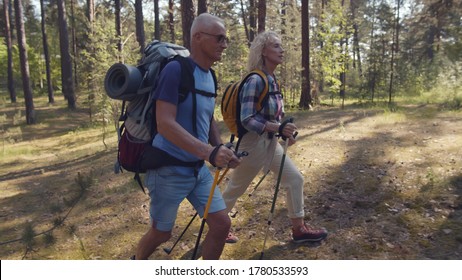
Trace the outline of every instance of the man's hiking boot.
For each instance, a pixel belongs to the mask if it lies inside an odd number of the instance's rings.
[[[313,242],[317,242],[322,240],[326,238],[328,234],[326,230],[324,228],[320,229],[313,229],[306,225],[302,225],[304,226],[301,226],[297,229],[292,229],[293,235],[292,233],[293,241],[294,243]]]
[[[230,231],[228,234],[227,238],[226,239],[225,243],[234,244],[232,243],[237,243],[239,239],[237,236],[236,236]]]

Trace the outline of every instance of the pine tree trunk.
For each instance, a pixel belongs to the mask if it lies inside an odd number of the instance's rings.
[[[160,27],[159,10],[159,0],[154,0],[154,25],[155,23],[154,30],[154,39],[159,40],[161,40],[160,33]]]
[[[247,16],[245,12],[244,5],[242,0],[240,0],[241,13],[244,26],[244,28],[247,40],[248,43],[247,43],[250,48],[250,42],[251,44],[250,38],[249,29],[247,21]]]
[[[136,37],[140,47],[140,53],[143,54],[145,46],[145,40],[144,21],[142,5],[142,0],[135,0],[135,11],[136,31]]]
[[[64,0],[57,0],[58,12],[58,17],[59,35],[60,41],[61,63],[61,71],[62,89],[64,97],[68,100],[68,109],[76,109],[76,100],[74,82],[73,78],[72,61],[69,50],[69,41],[67,25],[65,3],[64,5]]]
[[[175,33],[174,22],[174,17],[173,12],[174,6],[174,2],[173,0],[169,0],[168,3],[168,8],[169,6],[168,13],[168,22],[170,34],[170,40],[172,43],[176,43]]]
[[[255,33],[257,29],[256,14],[256,5],[255,1],[257,0],[249,0],[249,5],[248,9],[249,15],[249,28],[250,26],[249,37],[248,37],[250,44],[254,39],[256,34]]]
[[[299,107],[305,109],[309,109],[312,103],[312,99],[310,91],[310,67],[309,63],[310,59],[309,42],[309,0],[302,0],[301,12],[301,16],[302,25],[301,23],[302,43],[302,90],[299,105]]]
[[[259,0],[258,3],[258,33],[264,32],[266,28],[265,24],[266,20],[266,0]]]
[[[395,60],[396,52],[398,51],[399,33],[399,20],[400,14],[399,16],[400,6],[400,2],[401,1],[397,0],[397,13],[396,17],[394,34],[393,39],[391,54],[390,73],[389,92],[389,106],[391,106],[392,102],[393,93],[393,89],[395,65]]]
[[[40,0],[41,19],[42,39],[44,54],[46,73],[48,96],[49,103],[52,104],[54,103],[54,94],[51,77],[50,57],[49,53],[47,36],[46,27],[46,14],[44,5],[43,0]]]
[[[10,12],[11,12],[9,0],[3,0],[3,5],[5,24],[5,35],[7,51],[7,60],[8,90],[10,95],[10,99],[12,103],[16,103],[17,100],[14,83],[13,68],[12,45],[12,31],[10,28]]]
[[[78,55],[77,51],[76,32],[75,16],[74,9],[74,1],[76,0],[72,0],[70,1],[71,7],[71,19],[72,24],[71,26],[72,46],[72,57],[74,70],[73,74],[74,80],[74,85],[77,89],[79,86],[78,76],[77,65]],[[92,26],[93,21],[88,21],[90,22],[90,26]],[[90,16],[90,18],[94,17]]]
[[[181,12],[182,16],[183,42],[183,46],[190,50],[190,30],[192,23],[194,19],[194,8],[192,0],[181,0]]]
[[[207,1],[205,0],[197,0],[198,4],[197,15],[199,15],[203,13],[206,13],[208,9],[207,8]]]
[[[26,124],[32,124],[36,123],[34,106],[33,99],[32,89],[30,83],[30,76],[28,59],[26,47],[27,46],[25,32],[23,17],[23,8],[21,0],[14,0],[15,12],[16,26],[17,30],[18,44],[19,55],[21,67],[21,71],[23,87],[25,103],[26,107]]]
[[[90,22],[94,22],[95,6],[94,0],[87,0],[87,17],[89,21]]]
[[[124,62],[123,51],[122,29],[121,18],[121,0],[115,0],[114,4],[115,6],[115,24],[117,43],[118,56],[118,60],[121,64],[122,63]]]

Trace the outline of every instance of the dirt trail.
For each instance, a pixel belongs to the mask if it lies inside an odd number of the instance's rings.
[[[462,113],[442,111],[430,106],[400,108],[397,112],[356,108],[342,110],[335,108],[319,108],[314,111],[293,114],[300,133],[297,144],[289,148],[288,154],[298,165],[305,178],[305,208],[307,221],[313,225],[326,227],[331,232],[326,241],[319,244],[294,245],[290,241],[290,228],[284,202],[285,190],[281,190],[265,250],[265,257],[269,259],[462,259]],[[34,156],[32,164],[26,165],[27,159],[20,157],[14,162],[4,163],[16,168],[0,175],[0,259],[128,259],[133,253],[137,242],[148,226],[148,197],[140,191],[130,174],[113,175],[115,141],[111,139],[108,150],[88,153],[76,152],[73,158],[62,161],[57,148],[57,157]],[[222,259],[259,259],[276,178],[270,175],[249,200],[245,194],[237,203],[239,214],[232,220],[234,232],[240,237],[239,243],[225,246]],[[152,259],[188,259],[193,249],[200,222],[198,218],[172,253],[168,255],[160,248],[152,255]],[[37,236],[28,250],[23,242],[10,242],[22,237],[27,221],[33,225],[35,233],[41,233],[55,227],[57,217],[65,218],[63,224],[48,234]],[[195,213],[185,202],[181,207],[173,238],[164,247],[170,247]],[[94,180],[66,218],[72,199],[79,196],[79,187],[75,180],[78,173]],[[37,139],[34,145],[45,145],[47,139]]]

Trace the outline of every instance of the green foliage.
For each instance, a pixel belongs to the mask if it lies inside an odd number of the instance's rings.
[[[52,203],[50,206],[50,212],[53,213],[59,213],[63,211],[61,210],[63,210],[61,205],[58,203]]]
[[[445,70],[441,70],[439,75],[431,89],[422,93],[421,96],[427,103],[441,104],[443,108],[454,110],[460,109],[462,106],[462,84],[461,80],[462,68],[462,62],[455,62],[447,61],[442,65],[445,65]]]
[[[82,193],[92,186],[95,182],[93,172],[91,172],[87,175],[82,175],[79,171],[75,179],[75,183],[79,186]]]
[[[341,87],[340,74],[346,70],[347,84],[347,97],[362,100],[387,101],[390,80],[392,39],[396,30],[396,2],[374,1],[316,1],[310,4],[310,72],[311,82],[319,82],[320,97],[336,98]],[[446,108],[460,108],[460,88],[445,85],[438,77],[450,75],[451,67],[449,62],[461,62],[462,45],[459,37],[461,33],[460,16],[461,8],[459,4],[451,3],[446,6],[424,0],[418,8],[410,11],[401,6],[400,19],[399,47],[395,54],[393,94],[398,97],[427,98],[433,102],[437,100]],[[95,21],[91,24],[86,17],[86,1],[74,1],[73,13],[67,4],[71,53],[76,64],[75,69],[79,105],[89,108],[90,123],[103,123],[104,138],[109,123],[115,123],[121,102],[114,102],[106,98],[103,86],[104,76],[108,68],[118,60],[113,1],[96,1]],[[273,30],[281,34],[285,51],[284,64],[278,67],[276,74],[282,85],[287,106],[297,105],[301,90],[301,56],[301,30],[300,1],[266,1],[266,30]],[[210,1],[209,12],[224,18],[231,41],[221,61],[214,66],[217,71],[221,92],[227,84],[240,78],[246,70],[248,47],[239,0]],[[47,93],[39,10],[38,2],[26,2],[25,15],[27,45],[31,82],[35,97]],[[56,6],[53,1],[45,1],[46,15],[46,27],[51,63],[51,76],[55,93],[59,93],[62,86],[60,64],[59,38]],[[135,14],[132,2],[122,1],[122,40],[124,44],[121,56],[123,62],[134,65],[140,57],[140,51],[135,34]],[[171,41],[166,2],[160,2],[161,40]],[[144,0],[145,32],[147,42],[151,40],[154,28],[151,2]],[[353,23],[357,24],[362,69],[352,65],[353,47]],[[0,85],[6,87],[7,74],[5,41],[0,42]],[[182,33],[180,4],[175,2],[174,15],[175,43],[181,44]],[[22,89],[17,44],[13,41],[14,82],[17,89]],[[247,2],[244,1],[245,21],[249,20]],[[72,48],[73,40],[71,34],[75,34],[76,53]],[[22,96],[22,90],[17,90],[18,97]],[[436,99],[431,96],[437,92]]]
[[[26,245],[27,248],[32,248],[35,243],[34,240],[36,233],[31,222],[27,222],[24,227],[23,232],[21,238],[22,242]]]
[[[56,238],[54,236],[50,231],[49,233],[45,233],[43,237],[44,243],[47,245],[51,245],[55,243],[56,242]]]
[[[64,221],[64,218],[60,217],[56,217],[53,221],[53,225],[54,227],[58,227],[62,225],[63,225]]]
[[[0,43],[0,69],[7,69],[7,50],[6,45],[3,40]],[[0,71],[0,81],[2,81],[1,83],[6,85],[7,78],[6,71]]]
[[[339,79],[340,73],[344,71],[345,63],[348,63],[348,58],[345,54],[341,45],[340,42],[344,38],[344,34],[349,31],[344,29],[347,25],[347,18],[339,2],[329,2],[320,16],[315,36],[316,40],[316,44],[312,53],[314,69],[314,80],[323,80],[325,89],[325,91],[331,94],[337,93],[340,89],[341,83]]]
[[[71,236],[75,235],[77,232],[77,226],[73,224],[72,224],[68,226],[66,232],[67,230],[67,233]]]

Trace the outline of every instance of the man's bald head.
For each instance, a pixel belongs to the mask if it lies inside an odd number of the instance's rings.
[[[196,33],[201,32],[208,32],[212,29],[217,25],[225,26],[224,25],[224,21],[220,18],[210,14],[206,13],[202,13],[194,19],[194,20],[191,27],[191,42],[193,39],[193,37]]]

